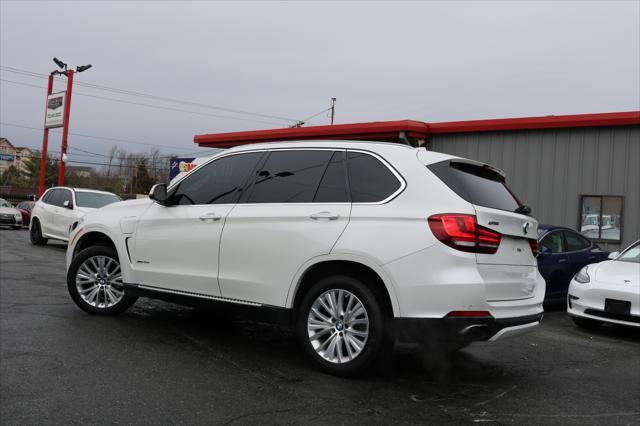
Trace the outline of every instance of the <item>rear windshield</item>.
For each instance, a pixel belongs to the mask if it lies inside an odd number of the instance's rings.
[[[519,202],[507,187],[503,178],[500,174],[488,167],[479,166],[471,164],[448,160],[441,162],[432,164],[427,167],[450,188],[461,197],[472,204],[501,210],[514,211],[520,206]]]
[[[114,194],[106,193],[100,193],[84,192],[76,191],[76,202],[79,207],[95,208],[99,208],[122,200]]]

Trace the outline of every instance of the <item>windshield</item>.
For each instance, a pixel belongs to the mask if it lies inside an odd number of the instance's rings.
[[[640,263],[640,241],[630,247],[625,251],[617,258],[614,260],[621,261],[637,263]]]
[[[10,203],[3,199],[0,199],[0,207],[12,207],[12,205]]]
[[[77,206],[81,207],[94,208],[100,208],[105,206],[109,204],[121,201],[119,197],[114,194],[108,193],[99,193],[76,191],[76,198]]]

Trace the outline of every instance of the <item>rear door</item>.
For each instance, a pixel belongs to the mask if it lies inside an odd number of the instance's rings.
[[[347,224],[349,219],[351,205],[348,198],[345,175],[345,151],[320,149],[283,149],[271,151],[256,171],[251,185],[246,194],[227,216],[220,246],[220,262],[219,281],[223,297],[279,306],[285,306],[288,289],[296,273],[304,263],[317,256],[328,254]]]
[[[491,301],[520,299],[532,297],[537,279],[537,263],[530,244],[530,240],[537,240],[537,221],[531,217],[516,212],[520,207],[520,203],[506,185],[502,172],[488,165],[468,160],[456,159],[433,164],[428,167],[433,172],[458,195],[474,205],[478,225],[500,233],[501,239],[497,252],[492,254],[477,253],[476,257],[479,270],[485,279],[487,299]]]
[[[54,220],[55,210],[57,209],[56,204],[61,196],[61,190],[56,188],[48,191],[44,196],[41,203],[41,208],[39,214],[39,218],[41,229],[43,234],[55,234],[55,229],[53,221]]]

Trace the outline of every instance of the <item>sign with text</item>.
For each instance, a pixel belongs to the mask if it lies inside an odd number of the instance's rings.
[[[47,98],[46,118],[45,123],[45,128],[53,128],[60,127],[64,126],[64,106],[65,102],[66,92],[59,92],[49,95]]]

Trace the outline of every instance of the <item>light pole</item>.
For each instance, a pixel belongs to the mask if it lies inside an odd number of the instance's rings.
[[[52,61],[61,69],[52,71],[49,76],[47,91],[47,101],[53,90],[53,80],[55,75],[65,75],[67,78],[67,88],[64,101],[63,124],[60,164],[58,180],[58,186],[64,186],[64,177],[69,126],[70,110],[73,81],[74,73],[86,71],[93,66],[90,64],[77,66],[75,71],[67,69],[67,64],[54,57]],[[44,191],[49,129],[47,125],[47,113],[48,109],[46,109],[41,162],[40,167],[40,175],[38,193],[38,199]]]

